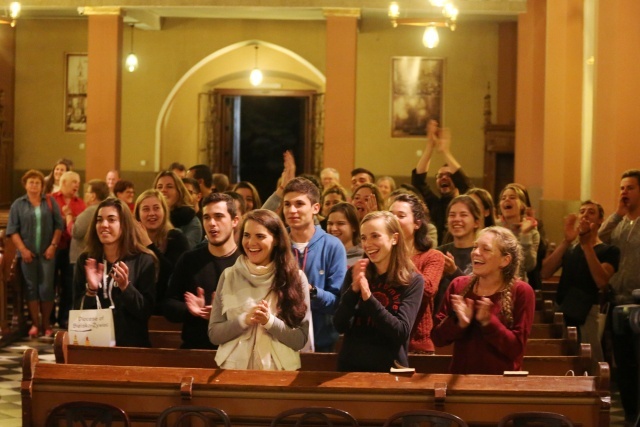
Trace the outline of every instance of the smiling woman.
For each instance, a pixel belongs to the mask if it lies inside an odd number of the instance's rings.
[[[138,197],[134,210],[135,219],[138,221],[137,226],[142,244],[153,252],[159,260],[159,272],[156,284],[156,294],[154,314],[162,314],[161,308],[164,301],[169,279],[176,263],[181,254],[188,250],[189,244],[184,234],[173,226],[169,220],[169,211],[165,199],[158,190],[147,190]]]
[[[517,277],[522,258],[522,251],[516,237],[508,230],[502,227],[489,227],[480,232],[472,252],[473,275],[456,278],[448,288],[441,308],[436,316],[436,324],[432,332],[433,341],[437,347],[455,344],[450,371],[455,374],[489,374],[502,375],[504,371],[521,370],[525,347],[532,325],[535,302],[532,288]]]
[[[208,334],[212,343],[219,345],[215,360],[222,369],[296,370],[301,367],[299,351],[305,348],[313,350],[309,329],[311,317],[309,287],[306,277],[298,267],[291,251],[288,234],[281,220],[271,211],[259,209],[247,213],[241,227],[242,235],[241,255],[233,266],[226,269],[220,279],[212,306]]]
[[[156,274],[156,259],[152,252],[138,241],[135,223],[129,208],[120,199],[108,198],[99,204],[91,223],[87,237],[87,251],[79,257],[74,278],[74,308],[96,308],[98,298],[102,307],[113,307],[113,312],[116,341],[116,346],[151,347],[147,324],[154,305]]]
[[[410,335],[421,302],[423,291],[423,277],[415,272],[407,253],[400,225],[394,215],[389,212],[377,211],[366,216],[361,225],[361,236],[363,248],[368,258],[359,260],[346,275],[338,307],[334,316],[334,324],[337,331],[344,334],[344,342],[338,357],[338,370],[343,371],[378,372],[388,372],[396,362],[408,367],[408,348]]]

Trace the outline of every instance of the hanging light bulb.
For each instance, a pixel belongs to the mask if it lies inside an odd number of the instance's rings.
[[[452,2],[448,2],[444,5],[443,10],[443,15],[448,18],[454,21],[456,20],[459,13],[459,11]]]
[[[125,63],[126,67],[129,72],[133,72],[137,70],[138,66],[139,65],[137,56],[133,53],[133,42],[134,24],[130,24],[131,30],[131,35],[130,52],[125,61]]]
[[[20,14],[21,10],[21,4],[18,2],[11,2],[9,8],[9,13],[10,17],[14,20],[18,18]]]
[[[422,41],[424,46],[430,49],[437,47],[439,43],[439,37],[438,32],[435,26],[428,26],[425,31],[423,37]]]
[[[253,86],[258,86],[262,83],[263,79],[263,74],[259,68],[258,67],[258,45],[255,45],[255,56],[254,67],[250,74],[250,81]]]
[[[398,3],[394,1],[390,3],[388,11],[388,16],[391,18],[398,18],[400,15],[400,9]]]

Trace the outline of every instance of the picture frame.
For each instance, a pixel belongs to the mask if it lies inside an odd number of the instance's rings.
[[[86,132],[87,85],[88,67],[88,55],[85,53],[65,53],[65,84],[64,115],[64,128],[66,132]]]
[[[425,137],[427,121],[434,118],[442,127],[443,111],[443,105],[445,60],[441,58],[434,58],[410,56],[392,57],[391,108],[391,137],[396,138]]]

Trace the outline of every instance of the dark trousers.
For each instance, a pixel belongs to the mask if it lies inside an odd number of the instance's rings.
[[[56,317],[56,310],[52,311],[51,320],[52,324],[58,323],[62,327],[66,327],[67,323],[68,323],[69,311],[72,307],[73,300],[72,296],[73,286],[73,267],[70,263],[69,256],[69,248],[65,249],[60,249],[56,251],[56,276],[58,279],[59,304]]]
[[[620,392],[621,400],[625,413],[625,420],[633,423],[638,415],[638,384],[640,380],[638,365],[638,360],[639,356],[637,352],[640,348],[638,344],[640,336],[630,331],[628,333],[612,335],[614,359],[616,364],[616,380]]]

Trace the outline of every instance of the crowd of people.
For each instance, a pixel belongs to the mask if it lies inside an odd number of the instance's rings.
[[[563,241],[547,255],[542,222],[534,216],[526,188],[515,182],[504,187],[496,204],[487,190],[474,187],[451,151],[451,133],[430,120],[424,151],[411,175],[411,184],[396,185],[395,180],[358,167],[351,172],[351,189],[342,188],[337,169],[325,168],[318,177],[296,176],[293,155],[285,152],[283,172],[273,194],[263,200],[252,183],[241,181],[231,186],[227,177],[199,164],[188,169],[176,162],[156,176],[152,187],[135,198],[134,184],[110,170],[105,180],[89,180],[83,198],[79,197],[80,178],[67,158],[57,161],[48,177],[33,169],[22,178],[26,193],[11,206],[7,231],[19,252],[32,325],[28,335],[51,337],[54,325],[66,329],[71,308],[113,307],[117,346],[150,346],[147,322],[152,313],[182,324],[183,349],[217,349],[216,362],[225,369],[300,369],[299,351],[333,352],[339,349],[337,370],[386,372],[392,367],[407,366],[409,353],[434,354],[439,346],[454,344],[451,373],[497,374],[521,368],[534,313],[534,289],[562,267],[556,302],[568,325],[578,326],[581,341],[591,343],[595,360],[603,360],[598,323],[602,290],[611,289],[612,305],[632,302],[631,291],[640,287],[640,227],[634,226],[640,214],[640,169],[624,172],[617,211],[606,218],[600,204],[586,200],[578,212],[565,218]],[[637,364],[629,358],[629,337],[614,337],[614,355],[624,378],[620,384],[628,419],[637,415]],[[447,162],[435,173],[435,187],[426,181],[434,152],[442,153]]]

